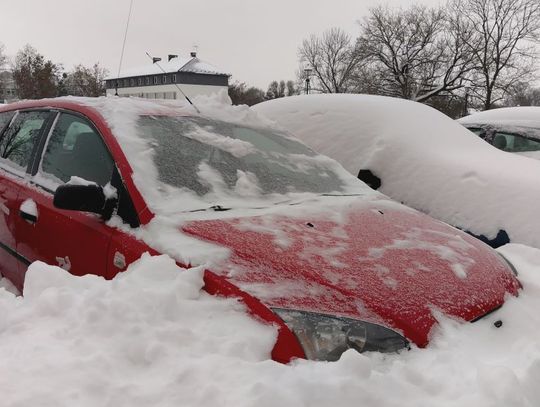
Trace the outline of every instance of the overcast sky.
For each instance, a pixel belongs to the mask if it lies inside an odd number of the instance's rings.
[[[331,27],[341,27],[354,37],[358,34],[358,22],[370,7],[382,3],[397,7],[411,4],[410,0],[153,0],[134,0],[124,58],[123,69],[149,63],[144,51],[166,58],[167,53],[187,55],[197,45],[200,58],[231,74],[233,80],[265,88],[271,80],[294,79],[298,65],[297,50],[303,39],[314,33],[320,33]],[[130,0],[0,0],[0,40],[11,57],[26,44],[30,44],[55,63],[62,63],[67,70],[78,64],[91,65],[97,61],[112,73],[117,73],[120,54]],[[416,3],[438,4],[440,0],[421,0]]]

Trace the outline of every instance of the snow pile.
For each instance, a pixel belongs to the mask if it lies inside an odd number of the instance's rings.
[[[510,244],[500,250],[518,267],[524,288],[519,298],[510,298],[502,309],[473,324],[465,324],[441,318],[441,325],[427,350],[413,349],[400,355],[360,354],[350,350],[336,363],[298,361],[283,366],[268,359],[275,337],[275,330],[252,320],[235,300],[211,297],[201,291],[201,269],[181,270],[168,257],[144,257],[110,282],[94,276],[75,277],[58,268],[36,263],[30,267],[24,299],[0,289],[0,361],[0,383],[2,407],[39,405],[44,407],[66,405],[89,406],[276,406],[436,406],[537,406],[540,402],[540,315],[537,311],[540,307],[540,250]],[[498,319],[504,323],[500,329],[493,325]]]
[[[17,297],[0,288],[0,308],[2,312],[0,323],[0,383],[2,406],[53,406],[66,405],[89,406],[138,406],[202,404],[215,392],[216,383],[204,379],[208,371],[219,370],[223,375],[229,369],[233,370],[238,363],[253,363],[268,360],[276,335],[275,328],[257,323],[245,314],[243,307],[235,300],[214,297],[202,292],[202,269],[181,270],[168,256],[152,257],[146,255],[111,282],[95,276],[74,277],[60,268],[34,262],[27,273],[24,297]]]
[[[256,105],[253,109],[277,122],[315,150],[336,159],[356,177],[361,169],[369,169],[382,180],[380,191],[395,199],[455,226],[493,239],[501,229],[506,231],[513,242],[540,247],[540,219],[534,211],[540,199],[540,162],[498,150],[476,136],[459,124],[434,109],[418,103],[385,97],[364,95],[310,95],[277,99]]]

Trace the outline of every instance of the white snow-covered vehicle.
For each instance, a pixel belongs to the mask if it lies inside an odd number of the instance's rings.
[[[453,120],[432,108],[419,103],[381,96],[345,94],[335,95],[308,95],[278,99],[255,105],[254,109],[293,133],[311,148],[337,160],[351,173],[391,197],[478,237],[496,248],[510,241],[540,248],[540,220],[535,211],[540,198],[540,162],[504,152],[494,148]]]

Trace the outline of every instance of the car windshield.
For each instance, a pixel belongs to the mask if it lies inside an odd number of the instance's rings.
[[[223,192],[229,195],[249,196],[253,195],[284,194],[291,192],[332,193],[343,193],[343,181],[333,169],[335,163],[328,158],[318,155],[304,145],[283,134],[267,129],[256,128],[199,117],[149,116],[139,116],[137,133],[149,142],[153,149],[153,159],[158,171],[159,180],[170,186],[188,189],[203,197],[210,192]]]

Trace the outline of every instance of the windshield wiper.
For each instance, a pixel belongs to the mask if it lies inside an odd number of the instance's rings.
[[[227,211],[232,209],[233,208],[225,207],[224,207],[220,205],[214,205],[207,208],[191,210],[188,212],[198,212],[210,210],[218,211]]]
[[[336,196],[334,197],[343,196],[362,196],[366,194],[336,194],[324,193],[320,195],[323,196]]]

